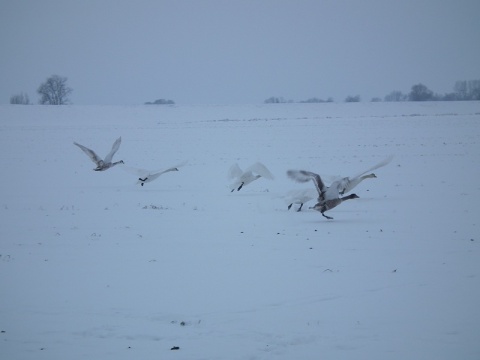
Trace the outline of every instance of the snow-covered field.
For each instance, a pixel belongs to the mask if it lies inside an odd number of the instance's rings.
[[[0,106],[0,292],[0,359],[313,359],[480,359],[480,184],[480,102],[473,102],[410,103],[290,104],[246,106],[101,107],[75,106]],[[335,219],[325,219],[306,204],[302,212],[288,211],[283,196],[292,190],[313,187],[313,183],[297,184],[285,176],[288,169],[307,169],[326,176],[355,175],[393,154],[392,163],[375,171],[377,178],[364,180],[354,191],[361,198],[349,201],[326,213]],[[113,160],[124,160],[127,166],[156,170],[189,160],[178,172],[169,172],[142,187],[136,184],[136,177],[117,166],[104,172],[91,171],[95,166],[76,145],[75,141],[106,155],[119,135],[123,142]],[[230,192],[227,171],[236,161],[242,169],[257,161],[264,163],[276,179],[260,179],[238,191]]]

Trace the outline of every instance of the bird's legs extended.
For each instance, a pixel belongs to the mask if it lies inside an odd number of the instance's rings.
[[[140,178],[137,180],[141,181],[141,186],[144,186],[144,182],[149,178],[147,177],[143,178],[145,179]]]
[[[321,215],[328,219],[332,219],[334,218],[326,215],[322,212],[321,214],[323,214]]]

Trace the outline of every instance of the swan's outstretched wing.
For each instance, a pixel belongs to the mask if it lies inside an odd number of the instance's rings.
[[[157,169],[153,171],[148,171],[149,174],[152,175],[159,173],[162,174],[166,172],[173,171],[177,171],[178,169],[179,168],[187,164],[188,161],[187,160],[180,163],[176,165],[172,166],[171,166],[167,168],[163,168]]]
[[[322,180],[326,182],[331,184],[335,182],[336,181],[341,180],[343,177],[339,175],[323,174],[321,174]]]
[[[345,178],[339,178],[332,182],[329,188],[335,189],[339,192],[343,191],[347,185],[349,181],[349,178],[347,177],[343,177]]]
[[[183,166],[188,162],[186,161],[185,161],[179,164],[165,169],[159,170],[152,172],[148,175],[148,179],[144,182],[149,182],[154,180],[156,179],[163,174],[168,172],[175,171],[180,171],[177,169]]]
[[[321,178],[318,174],[311,172],[303,170],[288,170],[287,173],[288,177],[298,182],[307,182],[311,179],[313,181],[317,190],[319,197],[323,197],[323,195],[327,190],[328,189],[324,184]]]
[[[232,179],[239,178],[243,173],[243,172],[236,162],[229,168],[228,173],[228,179]]]
[[[118,150],[120,146],[121,141],[121,137],[120,137],[113,143],[111,151],[108,153],[104,160],[107,164],[111,162],[114,155]]]
[[[78,146],[95,164],[99,165],[103,160],[92,150],[82,145],[75,142],[74,141],[74,145]]]
[[[136,176],[137,178],[137,184],[142,183],[150,182],[154,180],[166,171],[154,172],[149,170],[122,165],[121,168],[125,171]]]
[[[274,179],[274,177],[271,173],[266,167],[266,166],[259,162],[256,162],[245,170],[245,174],[246,173],[250,171],[253,173],[255,173],[262,176],[263,177],[272,180]]]
[[[161,171],[148,175],[148,178],[143,182],[150,182],[156,179],[160,176],[168,172],[173,171],[178,171],[178,168],[174,167],[173,167],[166,169],[162,171]]]
[[[138,168],[132,167],[125,165],[121,165],[120,168],[125,171],[136,176],[143,177],[147,176],[151,173],[149,170]]]
[[[363,175],[368,172],[370,172],[379,168],[385,166],[390,163],[393,158],[393,155],[391,155],[385,159],[372,167],[354,176],[350,177],[352,179],[359,177]]]
[[[333,182],[329,187],[327,187],[324,193],[323,200],[331,200],[338,199],[340,195],[339,196],[340,192],[344,189],[346,179],[348,179],[349,178],[344,178]]]
[[[121,165],[121,168],[127,172],[131,173],[131,174],[143,177],[144,176],[153,175],[157,173],[162,173],[170,171],[174,171],[175,168],[178,168],[183,166],[187,164],[188,161],[184,161],[184,162],[166,169],[150,170],[145,169],[141,168],[132,167],[125,165]]]

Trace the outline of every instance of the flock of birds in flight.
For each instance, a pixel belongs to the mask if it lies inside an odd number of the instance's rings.
[[[317,197],[317,202],[311,209],[318,211],[327,219],[333,219],[332,217],[325,214],[325,212],[336,207],[346,200],[359,198],[357,194],[343,195],[349,192],[364,180],[370,178],[377,178],[374,173],[367,173],[386,165],[392,160],[393,156],[390,156],[381,162],[357,175],[350,177],[344,177],[333,181],[330,186],[326,186],[319,174],[304,170],[287,170],[287,176],[291,179],[300,183],[313,182],[315,186],[316,192],[311,189],[306,189],[297,191],[293,191],[288,194],[287,199],[289,209],[295,204],[299,205],[298,211],[302,211],[303,204]],[[104,171],[119,164],[123,164],[123,169],[138,176],[138,182],[141,186],[156,179],[163,174],[172,171],[178,171],[178,167],[182,166],[187,162],[159,171],[151,171],[133,168],[125,166],[123,160],[112,162],[113,157],[120,147],[121,136],[114,143],[110,151],[103,160],[92,150],[80,144],[74,142],[96,165],[95,171]],[[273,176],[266,166],[258,162],[243,170],[236,164],[232,165],[228,172],[228,176],[233,182],[230,187],[232,192],[236,190],[239,191],[245,186],[262,177],[273,180]]]

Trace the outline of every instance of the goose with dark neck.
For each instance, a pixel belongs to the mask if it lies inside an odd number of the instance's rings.
[[[334,208],[341,204],[344,201],[352,199],[359,198],[356,194],[352,194],[344,197],[340,197],[339,194],[338,187],[326,187],[321,178],[318,174],[309,171],[301,170],[289,170],[287,173],[288,177],[298,182],[307,182],[312,180],[317,190],[318,194],[317,204],[310,208],[320,212],[325,218],[330,219],[334,218],[324,214],[325,212]]]

